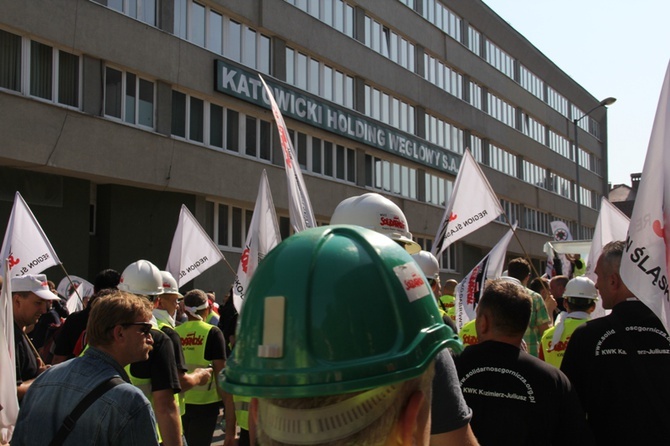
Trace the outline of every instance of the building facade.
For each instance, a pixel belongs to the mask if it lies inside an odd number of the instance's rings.
[[[583,117],[600,103],[481,1],[397,0],[252,0],[235,2],[220,0],[0,0],[0,221],[7,221],[15,191],[21,191],[69,273],[89,278],[106,266],[120,270],[140,257],[165,267],[181,204],[187,205],[227,258],[187,285],[223,293],[232,283],[251,218],[262,169],[267,171],[283,237],[290,235],[286,181],[277,130],[259,79],[259,74],[271,85],[284,114],[319,224],[326,224],[341,199],[371,191],[384,194],[403,208],[415,239],[429,250],[449,197],[464,149],[469,148],[481,166],[508,215],[450,246],[441,260],[443,276],[459,278],[468,272],[507,230],[507,220],[519,223],[518,239],[510,243],[510,254],[531,255],[539,269],[545,257],[541,248],[550,235],[550,220],[564,220],[575,234],[580,213],[582,238],[591,238],[601,196],[607,192],[607,120],[604,106]],[[573,122],[579,118],[579,145],[575,164]],[[46,271],[56,280],[63,275],[59,268]]]

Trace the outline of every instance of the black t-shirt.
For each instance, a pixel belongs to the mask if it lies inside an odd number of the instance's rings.
[[[74,349],[81,334],[86,328],[90,312],[90,304],[86,309],[73,313],[67,317],[58,336],[56,337],[55,342],[54,354],[70,358],[74,357]]]
[[[151,392],[168,389],[172,389],[174,393],[178,393],[181,389],[179,381],[179,375],[176,364],[174,350],[174,345],[170,338],[163,331],[156,329],[152,329],[151,333],[153,340],[153,348],[149,354],[148,360],[131,364],[130,369],[132,375],[138,378],[151,379]]]
[[[223,334],[221,330],[216,326],[212,326],[207,337],[204,354],[205,359],[211,361],[213,360],[226,359],[225,347],[225,343]]]
[[[566,376],[559,370],[509,344],[495,341],[485,341],[465,349],[455,361],[462,390],[466,400],[473,412],[471,424],[474,433],[481,445],[526,445],[530,446],[545,445],[573,445],[592,444],[593,440],[575,391]]]
[[[14,323],[14,338],[16,365],[16,382],[18,387],[20,385],[25,381],[35,378],[39,372],[39,363],[30,345],[28,340],[24,335],[23,330]]]
[[[460,389],[456,370],[453,359],[448,349],[444,349],[435,357],[435,373],[432,388],[433,395],[432,396],[431,410],[432,414],[431,435],[441,434],[459,429],[471,422],[472,412],[463,398]]]
[[[644,303],[637,301],[624,301],[615,306],[610,315],[590,321],[578,328],[572,335],[564,356],[561,369],[571,380],[579,396],[598,444],[668,444],[670,440],[670,408],[667,403],[670,399],[670,339],[661,322]],[[637,354],[626,354],[626,344],[617,325],[628,334]],[[617,318],[619,323],[615,324],[612,318]]]
[[[175,359],[177,370],[183,372],[187,371],[186,363],[181,345],[181,340],[178,333],[173,329],[165,324],[161,329],[170,339],[173,345]]]

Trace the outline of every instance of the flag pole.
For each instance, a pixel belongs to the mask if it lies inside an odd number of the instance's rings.
[[[75,286],[66,270],[65,269],[63,264],[62,262],[58,264],[62,269],[70,284],[74,290],[82,306],[84,305],[83,300],[80,295],[78,289],[79,288]]]
[[[226,264],[231,271],[234,275],[236,277],[237,277],[237,273],[233,268],[225,257],[224,255],[223,258],[223,259]]]
[[[508,217],[506,212],[503,212],[504,217],[506,222],[512,231],[515,238],[518,242],[522,250],[524,255],[528,262],[532,270],[537,277],[541,277],[538,272],[533,263],[529,255],[525,249],[521,241],[511,223]],[[544,282],[545,281],[541,281],[542,285],[545,290],[549,291]]]

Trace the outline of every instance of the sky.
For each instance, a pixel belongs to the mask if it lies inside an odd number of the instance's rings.
[[[663,81],[670,58],[670,0],[482,0],[574,80],[599,100],[612,96],[618,100],[608,108],[609,176],[608,181],[613,184],[630,184],[630,173],[642,172],[652,126]]]

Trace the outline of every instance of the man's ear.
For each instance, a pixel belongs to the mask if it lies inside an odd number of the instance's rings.
[[[399,423],[399,434],[402,446],[403,445],[421,444],[416,438],[419,430],[424,428],[418,425],[419,415],[424,404],[425,400],[424,392],[418,391],[413,392],[400,416]]]

